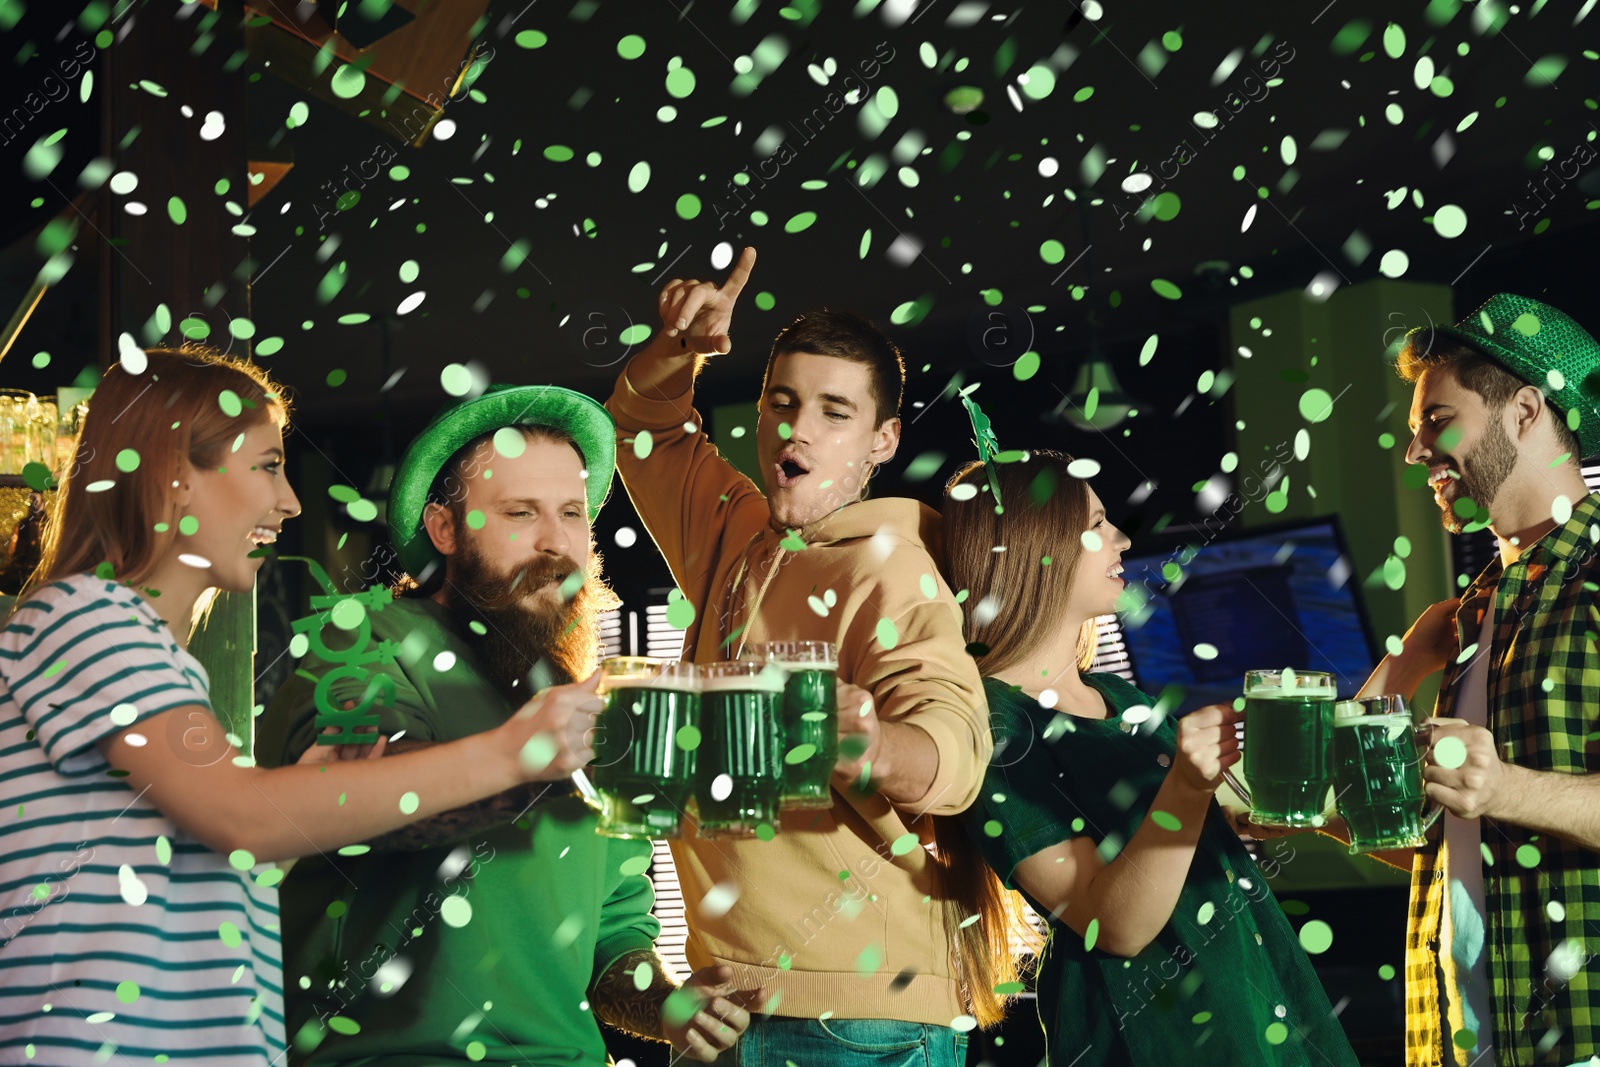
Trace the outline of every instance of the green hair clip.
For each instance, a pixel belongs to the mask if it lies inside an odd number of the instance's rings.
[[[969,396],[982,383],[975,383],[962,389],[958,394],[969,416],[974,432],[974,442],[980,461],[984,464],[990,489],[994,498],[996,515],[1003,513],[1004,509],[994,465],[1002,453],[989,419]]]

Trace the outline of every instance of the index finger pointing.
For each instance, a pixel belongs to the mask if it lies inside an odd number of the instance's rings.
[[[739,259],[722,287],[722,291],[731,299],[737,297],[748,280],[757,257],[757,253],[753,246],[747,246],[743,250]]]

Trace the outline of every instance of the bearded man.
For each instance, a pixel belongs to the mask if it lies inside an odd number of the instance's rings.
[[[1407,1062],[1410,1067],[1587,1063],[1600,1049],[1600,965],[1592,948],[1600,880],[1600,656],[1595,646],[1596,591],[1600,589],[1600,497],[1587,487],[1579,460],[1600,453],[1600,343],[1569,315],[1536,299],[1500,292],[1454,326],[1412,330],[1399,354],[1397,369],[1414,387],[1406,461],[1426,466],[1444,526],[1454,534],[1487,527],[1496,537],[1498,554],[1459,597],[1430,607],[1406,635],[1400,652],[1386,656],[1360,695],[1399,693],[1409,699],[1422,679],[1443,667],[1424,774],[1427,796],[1445,809],[1442,832],[1414,851],[1406,960]]]
[[[661,1009],[675,987],[654,951],[653,891],[645,875],[649,842],[600,837],[593,812],[567,783],[538,782],[419,822],[360,846],[296,866],[281,891],[286,1009],[292,1062],[317,1065],[500,1062],[541,1065],[606,1062],[598,1019],[643,1037],[670,1041],[679,1053],[706,1063],[733,1044],[750,1020],[725,968],[704,968],[685,983],[694,1012]],[[614,424],[600,404],[560,387],[498,387],[447,408],[411,444],[390,488],[389,534],[408,576],[394,590],[397,599],[367,613],[373,637],[394,654],[372,666],[394,685],[377,707],[380,755],[482,733],[555,693],[586,689],[590,700],[556,748],[591,757],[598,613],[619,603],[601,578],[590,526],[608,492],[614,465]],[[318,739],[314,683],[336,667],[311,656],[263,717],[261,752],[292,762]],[[369,682],[339,675],[328,694],[338,707],[364,699]],[[352,643],[330,623],[322,633],[330,649]]]

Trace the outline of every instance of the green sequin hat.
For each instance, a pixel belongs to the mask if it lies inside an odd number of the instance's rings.
[[[388,512],[389,537],[407,574],[418,577],[429,564],[441,559],[421,523],[431,487],[452,456],[478,436],[506,427],[525,425],[547,426],[572,436],[585,460],[588,516],[592,524],[608,493],[615,466],[615,423],[605,408],[589,396],[560,387],[492,385],[477,397],[467,399],[440,412],[408,447],[391,484]]]
[[[1578,438],[1583,458],[1600,454],[1600,343],[1568,315],[1540,301],[1508,293],[1497,293],[1454,326],[1430,328],[1474,348],[1498,362],[1517,377],[1543,390],[1551,405],[1566,414],[1567,424]]]

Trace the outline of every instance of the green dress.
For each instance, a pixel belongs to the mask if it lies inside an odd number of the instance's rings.
[[[1037,1001],[1052,1066],[1081,1067],[1103,1064],[1193,1067],[1197,1064],[1353,1067],[1358,1063],[1305,953],[1262,876],[1217,807],[1212,806],[1172,917],[1152,943],[1130,960],[1085,946],[1085,938],[1057,920],[1050,920],[1050,940],[1038,972]],[[1102,694],[1112,715],[1103,721],[1049,711],[1017,689],[991,678],[985,682],[996,746],[980,797],[964,816],[970,834],[1009,887],[1018,863],[1077,834],[1089,835],[1108,864],[1140,827],[1173,759],[1177,730],[1170,719],[1132,727],[1120,719],[1125,710],[1154,702],[1114,674],[1088,674],[1083,679]],[[1041,915],[1050,911],[1028,898]]]

